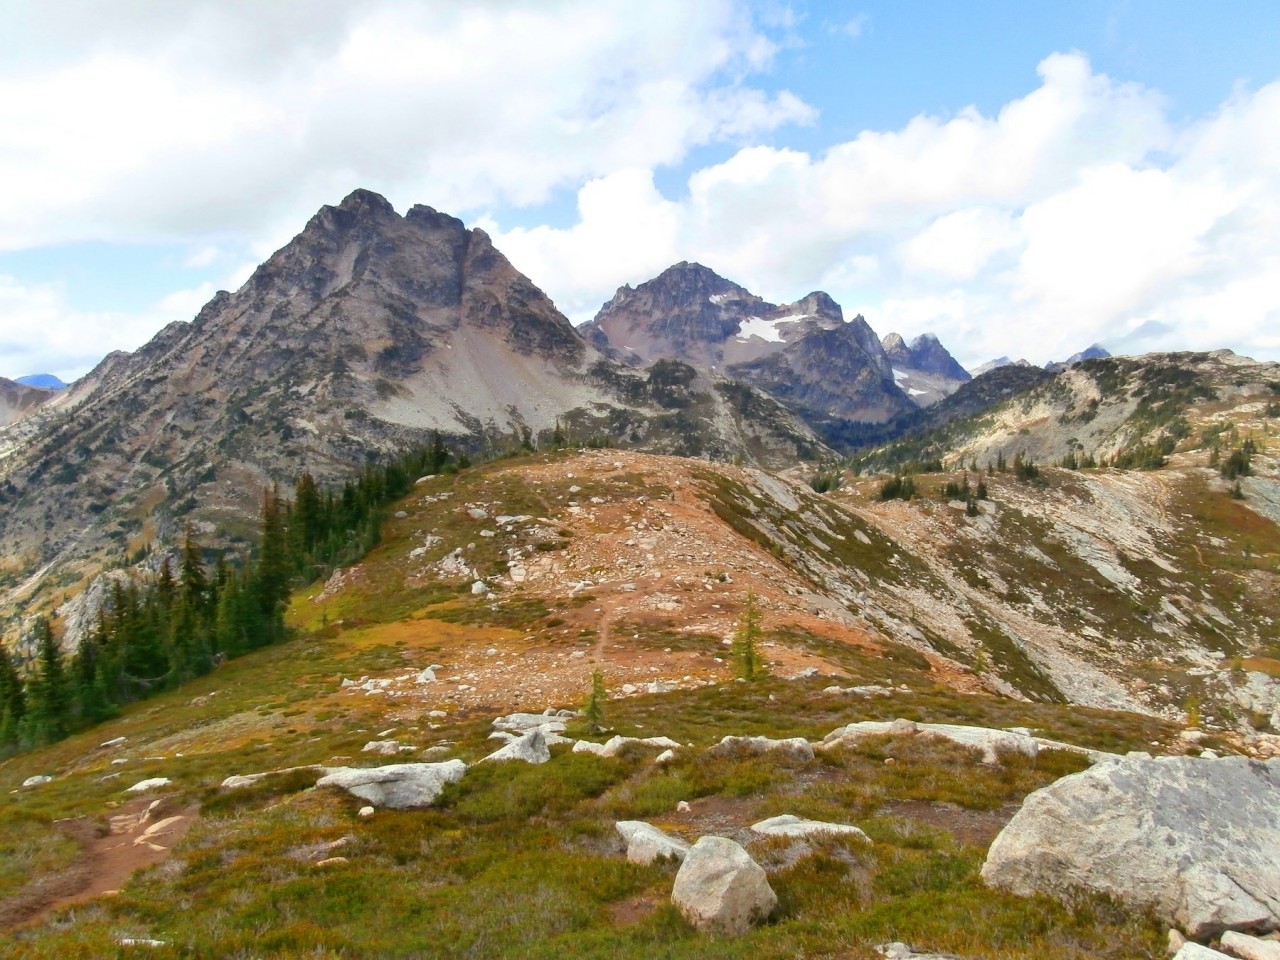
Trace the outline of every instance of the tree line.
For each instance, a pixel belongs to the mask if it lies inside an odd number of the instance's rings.
[[[291,589],[327,575],[331,569],[357,561],[377,544],[385,506],[409,492],[418,476],[457,469],[438,433],[430,445],[385,464],[367,466],[359,477],[335,489],[322,490],[308,471],[297,478],[291,500],[274,487],[264,492],[255,547],[242,559],[219,553],[211,564],[189,525],[177,557],[165,556],[155,572],[146,578],[117,578],[74,653],[64,654],[47,615],[36,619],[30,635],[32,658],[25,664],[0,642],[0,756],[52,743],[118,714],[124,706],[212,672],[219,663],[278,642],[287,636],[284,615]]]

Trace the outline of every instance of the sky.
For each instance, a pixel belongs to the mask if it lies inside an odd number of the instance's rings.
[[[575,323],[590,319],[620,285],[642,283],[681,259],[700,262],[773,302],[790,302],[821,288],[883,335],[935,333],[966,367],[1003,355],[1045,364],[1099,341],[1114,353],[1227,348],[1260,359],[1280,360],[1280,17],[1273,0],[1061,0],[1051,3],[938,0],[852,2],[709,0],[204,0],[0,0],[0,376],[81,376],[111,350],[135,350],[169,322],[190,320],[217,289],[236,289],[261,261],[299,232],[318,208],[362,187],[382,193],[402,212],[421,202],[478,225]]]

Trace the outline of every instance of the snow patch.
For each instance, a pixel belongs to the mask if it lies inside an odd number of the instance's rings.
[[[782,339],[781,333],[778,329],[779,320],[772,321],[757,317],[748,317],[740,323],[740,331],[736,339],[744,342],[754,337],[770,342],[781,343]]]

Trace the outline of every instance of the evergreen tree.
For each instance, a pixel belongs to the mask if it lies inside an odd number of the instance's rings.
[[[65,669],[62,654],[48,619],[40,616],[36,622],[33,633],[36,647],[36,662],[27,690],[28,699],[26,720],[29,740],[39,746],[63,739],[69,731],[69,726],[72,692]]]
[[[731,651],[737,676],[747,680],[752,680],[764,675],[764,666],[756,647],[762,636],[762,617],[754,592],[749,591],[733,637]]]
[[[593,669],[591,676],[591,687],[583,708],[583,715],[590,733],[599,733],[603,731],[604,715],[603,705],[607,698],[607,692],[605,688],[603,676],[599,669]]]
[[[15,664],[5,648],[4,644],[0,641],[0,755],[18,745],[20,728],[26,712],[26,700],[24,684]]]

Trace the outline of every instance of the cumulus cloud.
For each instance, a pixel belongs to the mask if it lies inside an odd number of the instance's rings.
[[[766,93],[747,82],[751,74],[769,66],[777,47],[732,0],[651,0],[642,17],[624,0],[433,2],[279,0],[268,5],[199,0],[177,4],[125,2],[104,7],[81,0],[54,0],[16,11],[0,42],[0,179],[22,188],[6,190],[0,202],[0,249],[87,239],[189,238],[229,230],[277,236],[358,184],[380,190],[400,206],[421,201],[460,213],[493,203],[537,204],[556,190],[630,166],[652,167],[678,162],[695,145],[754,136],[815,118],[813,109],[786,91]]]
[[[85,373],[112,349],[136,349],[168,323],[178,320],[190,320],[215,291],[211,284],[172,293],[162,298],[145,311],[135,312],[77,310],[68,303],[63,292],[53,285],[25,285],[11,276],[0,276],[0,315],[5,321],[0,327],[0,356],[5,362],[0,374],[9,378],[38,373],[52,373],[69,382]]]
[[[1061,53],[1042,61],[1039,86],[989,117],[970,107],[949,118],[918,116],[897,131],[866,131],[817,155],[776,147],[751,146],[690,176],[687,195],[673,202],[649,188],[629,192],[628,218],[663,225],[645,240],[628,281],[647,279],[655,261],[698,260],[773,300],[790,300],[823,286],[851,312],[862,311],[877,330],[912,335],[933,330],[970,366],[1004,353],[1043,362],[1060,359],[1097,340],[1127,352],[1228,346],[1263,358],[1279,357],[1280,269],[1280,82],[1252,91],[1240,90],[1212,116],[1176,125],[1159,93],[1095,73],[1081,53]],[[560,303],[604,302],[626,271],[615,256],[593,253],[597,238],[609,231],[607,207],[581,205],[578,224],[535,232],[540,251],[530,249],[534,233],[497,230],[496,240]]]

